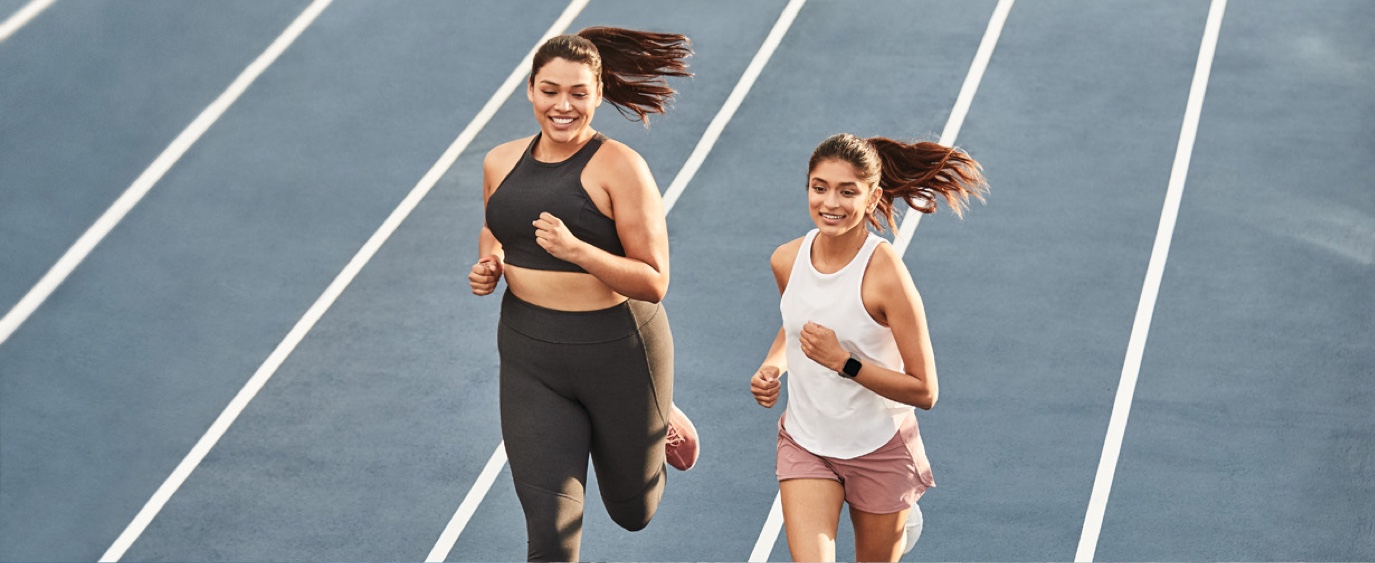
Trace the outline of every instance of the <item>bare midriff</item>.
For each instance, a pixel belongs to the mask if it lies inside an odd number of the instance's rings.
[[[616,292],[593,275],[586,273],[527,269],[507,264],[504,269],[504,275],[509,288],[515,296],[526,302],[549,309],[565,311],[592,311],[610,308],[626,301],[626,297]]]

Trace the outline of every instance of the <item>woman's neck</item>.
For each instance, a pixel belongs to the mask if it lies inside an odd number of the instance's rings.
[[[812,264],[819,270],[826,272],[838,271],[853,260],[868,238],[868,230],[861,224],[855,228],[838,235],[830,236],[820,233],[814,238],[811,251]]]
[[[547,135],[541,135],[532,152],[532,156],[537,160],[543,162],[560,162],[572,157],[596,135],[596,131],[589,128],[568,142],[558,142],[552,139]]]

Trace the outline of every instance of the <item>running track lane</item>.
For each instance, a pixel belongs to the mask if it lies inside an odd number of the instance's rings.
[[[1370,290],[1375,271],[1375,192],[1370,191],[1372,132],[1375,42],[1367,31],[1375,17],[1375,5],[1356,1],[1334,1],[1315,5],[1263,2],[1229,2],[1169,264],[1141,372],[1141,378],[1098,551],[1102,560],[1256,560],[1371,561],[1375,556],[1375,398],[1369,374],[1375,363],[1375,298]]]

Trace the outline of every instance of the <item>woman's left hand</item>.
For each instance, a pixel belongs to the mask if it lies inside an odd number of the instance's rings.
[[[807,322],[801,332],[800,339],[801,349],[807,357],[827,368],[837,372],[843,369],[845,363],[851,355],[841,347],[834,331],[822,325],[812,322]]]
[[[577,263],[577,256],[584,243],[573,235],[562,220],[547,212],[542,212],[539,219],[533,222],[536,232],[537,243],[554,257],[568,262]]]

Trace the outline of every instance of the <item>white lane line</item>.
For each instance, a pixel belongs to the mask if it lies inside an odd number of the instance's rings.
[[[462,531],[466,526],[508,460],[503,441],[490,458],[474,485],[464,499],[429,554],[425,558],[426,563],[442,562],[452,549]]]
[[[1191,86],[1163,209],[1130,337],[1119,384],[1076,555],[1075,562],[1093,561],[1139,373],[1143,354],[1180,205],[1225,8],[1227,0],[1212,0]]]
[[[0,346],[4,343],[65,280],[93,249],[104,239],[163,176],[236,101],[242,94],[302,33],[333,0],[314,0],[286,29],[276,40],[233,81],[226,90],[194,119],[113,204],[96,221],[0,321]]]
[[[225,433],[241,413],[369,261],[441,178],[501,106],[520,85],[532,57],[528,54],[492,97],[397,207],[367,241],[278,345],[224,410],[99,561],[117,561],[132,544]],[[546,34],[545,38],[558,33],[571,22],[570,11],[575,15],[588,0],[574,0],[565,14]],[[321,10],[329,1],[320,1]]]
[[[707,128],[691,154],[664,194],[664,204],[666,213],[671,210],[710,152],[727,124],[732,118],[786,33],[806,0],[791,0],[782,13],[722,107]]]
[[[760,563],[768,561],[770,555],[784,524],[781,503],[781,495],[776,495],[764,526],[748,559],[748,563]]]
[[[1015,0],[1000,0],[995,8],[945,127],[939,141],[946,146],[953,145],[971,104]],[[755,549],[749,561],[753,563],[767,561],[772,549],[783,527],[781,496],[776,494],[774,505],[756,543]],[[893,244],[900,257],[904,254],[922,214],[910,211],[905,215]]]
[[[49,7],[56,0],[32,0],[0,24],[0,42],[4,42],[18,30],[28,23],[40,13]]]
[[[953,147],[993,53],[1013,4],[1015,0],[1000,0],[996,6],[957,99],[938,142],[943,145]],[[923,214],[909,210],[903,217],[893,243],[899,257],[903,256],[908,247]]]
[[[665,215],[668,214],[710,151],[788,30],[806,0],[791,0],[784,10],[723,105],[705,131],[698,144],[676,176],[664,196]],[[495,471],[490,479],[484,479],[487,473],[485,469],[483,474],[470,490],[428,557],[427,562],[441,561],[446,558],[475,510],[490,489],[495,478]],[[504,441],[492,456],[493,461],[499,456],[505,461]]]

